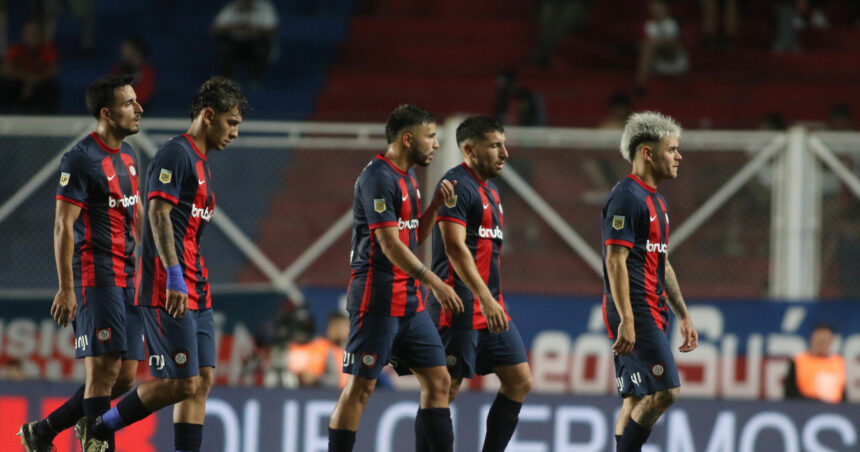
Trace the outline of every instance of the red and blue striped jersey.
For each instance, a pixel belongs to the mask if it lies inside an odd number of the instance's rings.
[[[506,309],[501,287],[500,260],[499,256],[503,243],[503,211],[497,187],[490,181],[486,182],[479,180],[465,163],[452,168],[442,178],[451,181],[456,180],[454,199],[443,205],[437,213],[437,222],[453,222],[466,227],[466,245],[472,253],[478,272],[490,291],[505,311]],[[439,302],[431,291],[428,295],[428,307],[434,319],[441,328],[447,326],[463,329],[487,329],[486,319],[482,314],[479,301],[455,271],[446,254],[438,223],[433,229],[433,272],[454,288],[464,305],[464,312],[453,317],[450,312],[443,313]]]
[[[400,239],[413,253],[418,245],[417,232],[420,216],[420,195],[413,170],[404,173],[380,153],[363,170],[354,187],[353,224],[350,261],[351,275],[347,295],[347,310],[354,312],[363,312],[400,317],[424,310],[424,303],[420,293],[418,281],[396,266],[385,256],[374,234],[374,230],[385,227],[394,227],[398,229]]]
[[[200,239],[207,224],[211,221],[215,208],[215,196],[211,183],[211,175],[207,157],[196,146],[190,136],[183,134],[172,139],[160,148],[149,165],[146,178],[147,199],[160,198],[175,205],[170,213],[176,253],[183,271],[188,292],[188,308],[194,310],[211,308],[211,297],[207,269],[203,257],[200,253]],[[149,201],[144,216],[142,247],[139,269],[139,277],[136,303],[142,306],[163,307],[166,299],[166,270],[157,250],[148,215]]]
[[[104,286],[132,287],[135,274],[134,258],[135,236],[135,215],[140,203],[138,184],[138,160],[130,144],[124,143],[117,149],[108,148],[95,133],[91,133],[63,155],[60,165],[60,177],[55,199],[79,206],[81,211],[74,224],[75,244],[73,258],[73,270],[75,285],[79,287]]]
[[[603,312],[610,338],[614,338],[615,332],[611,325],[618,325],[620,318],[612,297],[605,261],[608,245],[617,245],[629,248],[630,252],[626,262],[630,288],[630,299],[634,316],[635,331],[659,330],[668,331],[668,309],[665,296],[665,278],[666,256],[668,250],[669,218],[665,200],[656,190],[631,174],[613,188],[602,209],[602,222],[604,291]]]

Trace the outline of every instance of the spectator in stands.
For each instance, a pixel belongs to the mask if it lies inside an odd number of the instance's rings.
[[[607,100],[607,104],[609,111],[608,116],[600,123],[599,128],[603,129],[618,130],[623,129],[627,119],[633,112],[632,100],[626,92],[614,92]]]
[[[509,68],[502,71],[497,77],[497,95],[493,118],[504,125],[538,126],[546,124],[546,118],[540,96],[524,87],[519,82],[517,72]]]
[[[677,75],[685,73],[689,66],[687,54],[681,39],[681,31],[678,22],[671,16],[667,0],[651,0],[650,5],[651,19],[645,23],[645,38],[641,44],[638,67],[636,75],[636,88],[638,93],[645,94],[646,83],[652,71],[664,75]]]
[[[831,109],[828,116],[827,125],[827,130],[844,131],[849,131],[854,129],[850,107],[845,103],[836,103]]]
[[[560,41],[570,33],[580,29],[586,22],[591,0],[541,0],[539,14],[539,33],[537,45],[534,51],[533,57],[535,64],[545,68],[549,66],[550,59]]]
[[[342,365],[344,350],[349,335],[349,318],[345,312],[335,311],[328,316],[326,335],[307,342],[293,342],[289,347],[286,358],[288,371],[296,376],[300,386],[320,386],[343,389],[348,376],[342,372]]]
[[[259,86],[264,73],[277,48],[276,31],[278,23],[278,15],[273,5],[267,0],[235,0],[223,7],[214,20],[212,31],[217,38],[221,65],[221,74],[232,78],[235,68],[235,63],[244,62],[249,64],[250,74],[250,81],[252,85]]]
[[[55,112],[58,104],[60,92],[57,77],[59,66],[59,59],[57,51],[53,44],[42,39],[41,27],[37,22],[32,21],[23,25],[21,33],[21,42],[11,45],[5,57],[0,74],[0,110],[5,112],[46,114]]]
[[[0,380],[13,381],[26,381],[28,378],[22,362],[16,358],[8,361],[0,366],[1,371],[0,374]]]
[[[47,42],[54,42],[59,19],[62,15],[64,6],[69,8],[76,19],[80,22],[79,29],[80,33],[77,44],[78,53],[82,56],[88,56],[92,54],[95,40],[95,26],[96,22],[95,7],[95,0],[35,0],[37,15],[42,21],[44,26],[43,33],[43,39]]]
[[[138,103],[146,107],[151,99],[155,88],[155,71],[147,59],[148,55],[148,48],[145,42],[138,35],[127,39],[121,44],[120,58],[119,62],[111,69],[110,74],[121,74],[133,76],[133,87],[137,96]]]
[[[833,342],[833,330],[829,325],[819,324],[814,329],[810,338],[810,347],[809,351],[798,354],[791,361],[785,381],[785,399],[804,399],[817,400],[829,403],[838,403],[845,400],[845,394],[846,372],[843,358],[837,354],[832,354],[831,349]]]
[[[738,6],[738,0],[701,0],[702,18],[703,22],[702,27],[703,43],[706,48],[713,50],[731,46],[737,36],[739,19]],[[722,29],[723,35],[721,38],[719,29],[721,12],[722,14]]]

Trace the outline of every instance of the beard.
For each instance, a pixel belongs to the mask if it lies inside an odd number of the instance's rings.
[[[433,152],[432,150],[426,154],[422,152],[416,147],[411,153],[411,159],[413,164],[419,166],[426,167],[430,165],[430,156]]]

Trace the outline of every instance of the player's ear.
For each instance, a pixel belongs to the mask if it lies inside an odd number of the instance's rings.
[[[202,111],[204,123],[208,125],[212,123],[215,114],[214,109],[210,107],[206,107]]]
[[[412,134],[409,132],[405,132],[401,137],[401,142],[404,147],[411,147]]]
[[[111,116],[111,112],[109,108],[107,107],[102,107],[100,110],[100,118],[103,120],[109,120]]]

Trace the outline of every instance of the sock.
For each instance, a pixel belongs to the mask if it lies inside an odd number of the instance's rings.
[[[34,428],[35,433],[40,436],[53,438],[59,433],[75,425],[78,419],[84,416],[83,411],[83,396],[85,388],[82,384],[72,397],[67,400],[64,404],[55,410],[44,419],[37,422]]]
[[[419,408],[418,415],[416,415],[415,429],[416,449],[415,447],[416,452],[432,452],[426,439],[427,433],[425,430],[425,426],[426,422],[418,422],[418,416],[420,416],[421,411]]]
[[[329,428],[329,445],[328,452],[351,452],[355,441],[356,432],[354,431],[343,429],[335,429]]]
[[[622,435],[617,435],[616,433],[615,438],[616,442],[616,446],[621,443],[620,442],[622,437]]]
[[[114,407],[109,410],[101,416],[101,422],[97,422],[92,426],[92,430],[95,435],[102,434],[102,432],[113,432],[142,419],[152,413],[144,406],[139,397],[137,390],[135,388]]]
[[[176,452],[200,452],[202,441],[203,424],[179,423],[174,423],[174,441]]]
[[[518,417],[522,403],[516,402],[499,392],[489,411],[487,419],[487,428],[486,435],[482,451],[487,452],[504,451],[508,444],[513,434],[518,422]]]
[[[424,439],[429,450],[436,452],[453,452],[453,428],[449,408],[428,408],[426,409],[419,409],[416,418],[416,423],[423,423],[424,425],[420,427],[416,427],[416,432],[420,431],[423,433]],[[416,445],[422,442],[421,438],[416,438]]]
[[[640,452],[642,446],[646,441],[651,431],[643,427],[637,423],[631,418],[628,422],[625,428],[622,436],[618,443],[617,452]]]
[[[86,398],[82,400],[83,410],[83,415],[94,420],[110,409],[110,396],[102,396],[98,397]],[[98,432],[92,431],[92,436],[101,440],[111,441],[113,435],[113,431],[106,431]]]

